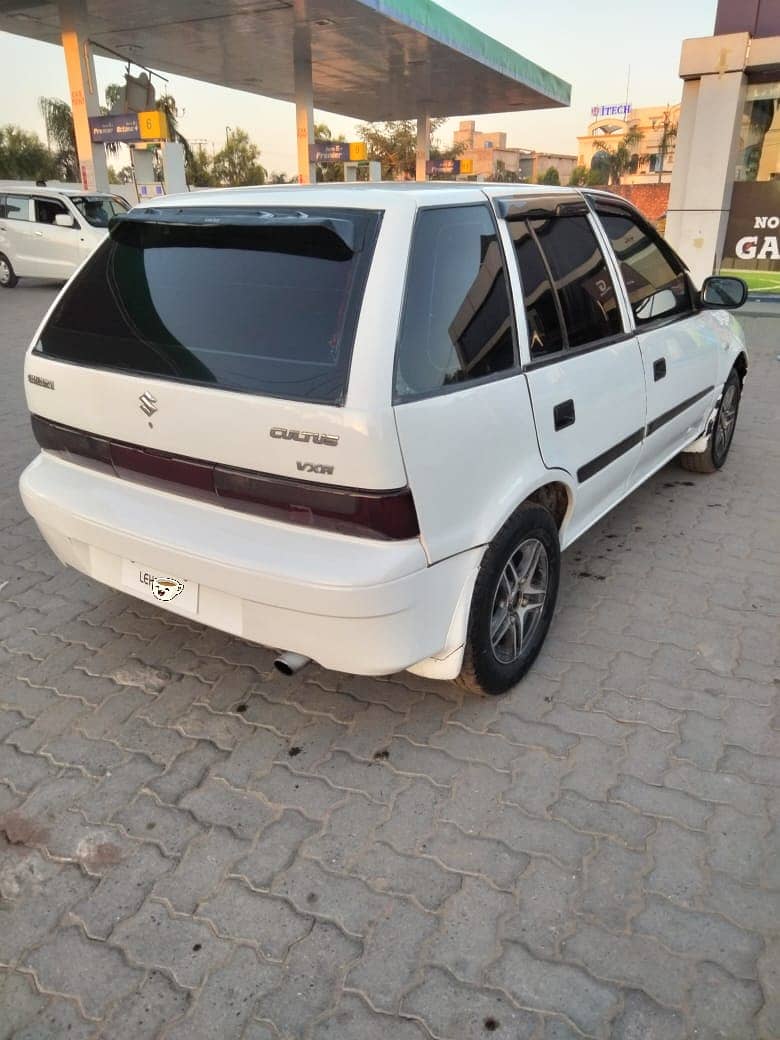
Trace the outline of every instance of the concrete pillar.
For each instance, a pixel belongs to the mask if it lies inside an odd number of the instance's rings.
[[[745,73],[749,36],[747,33],[684,41],[680,71],[685,80],[666,225],[666,237],[690,267],[694,281],[699,284],[718,268],[727,226],[747,81]]]
[[[314,126],[311,45],[310,25],[306,18],[305,3],[301,0],[295,0],[294,57],[294,80],[296,115],[298,174],[300,183],[316,183],[316,164],[310,161],[310,147],[314,142]]]
[[[417,117],[416,167],[416,181],[423,181],[427,180],[426,166],[430,153],[431,120],[427,112]]]
[[[62,43],[64,51],[69,85],[81,179],[84,189],[92,191],[107,191],[109,187],[106,155],[104,145],[92,143],[88,118],[100,114],[100,105],[95,76],[93,56],[90,43],[86,4],[85,0],[60,0],[59,9]]]

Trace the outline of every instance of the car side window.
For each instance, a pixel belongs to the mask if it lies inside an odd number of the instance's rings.
[[[394,385],[396,399],[408,399],[511,370],[516,364],[508,288],[501,249],[488,206],[479,205],[423,209],[418,215],[412,239],[403,316],[397,352]]]
[[[6,219],[12,220],[25,221],[29,221],[29,211],[30,197],[18,195],[8,195],[6,198]]]
[[[600,212],[599,217],[618,260],[637,325],[692,312],[693,308],[688,281],[681,262],[669,252],[663,250],[649,229],[629,214]]]
[[[531,356],[533,360],[562,351],[564,344],[564,334],[559,306],[549,272],[536,239],[526,221],[514,221],[509,224],[516,255],[523,294]]]
[[[67,215],[68,211],[66,207],[61,201],[54,199],[43,199],[38,198],[34,199],[35,219],[36,223],[42,223],[51,225],[55,225],[55,219],[57,215]]]

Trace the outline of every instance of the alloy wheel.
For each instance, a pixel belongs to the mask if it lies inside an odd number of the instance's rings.
[[[546,548],[538,538],[528,538],[520,543],[512,552],[500,575],[493,599],[490,628],[491,646],[495,657],[501,664],[511,664],[519,658],[531,639],[541,619],[549,585],[549,560]]]

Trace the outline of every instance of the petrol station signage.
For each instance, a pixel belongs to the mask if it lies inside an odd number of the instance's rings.
[[[365,142],[336,142],[328,140],[317,140],[309,147],[309,155],[310,161],[317,163],[361,162],[367,160],[367,147]]]
[[[465,175],[473,174],[473,159],[437,159],[435,160],[428,160],[426,164],[426,175],[435,174],[448,176]]]
[[[138,113],[112,114],[89,117],[89,123],[92,143],[109,143],[165,140],[168,136],[167,120],[164,112],[157,109]]]

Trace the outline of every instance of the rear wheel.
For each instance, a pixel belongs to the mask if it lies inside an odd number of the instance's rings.
[[[463,666],[457,683],[474,692],[496,695],[504,693],[522,679],[539,652],[547,634],[556,602],[560,570],[560,552],[557,527],[550,513],[541,506],[531,503],[522,505],[505,525],[485,552],[473,594]]]
[[[741,382],[737,372],[733,369],[725,384],[715,421],[706,450],[700,453],[682,453],[679,457],[681,466],[690,472],[712,473],[721,468],[725,461],[731,445],[736,425],[741,394]]]
[[[7,288],[13,288],[17,285],[19,280],[14,271],[10,261],[4,254],[0,253],[0,287]]]

